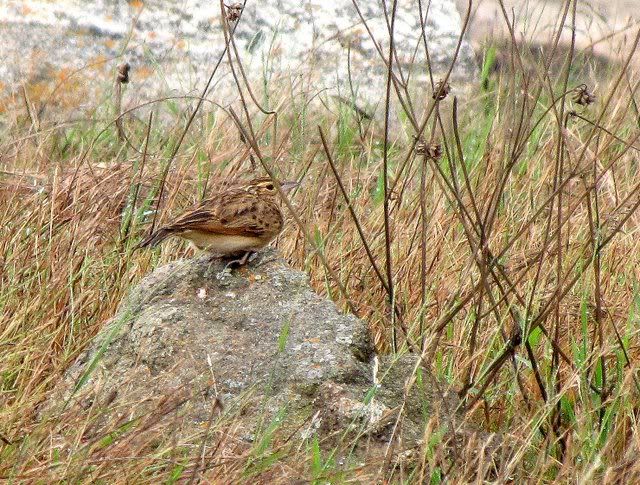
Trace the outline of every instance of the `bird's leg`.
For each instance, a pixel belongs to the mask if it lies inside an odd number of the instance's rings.
[[[227,270],[228,269],[234,269],[243,266],[249,261],[251,257],[256,255],[257,253],[254,251],[247,251],[241,258],[233,260],[229,262],[228,262],[223,271]]]

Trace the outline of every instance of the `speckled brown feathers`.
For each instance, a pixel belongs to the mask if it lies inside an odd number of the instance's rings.
[[[211,197],[192,210],[187,212],[159,229],[139,244],[139,247],[155,246],[168,237],[175,235],[185,238],[198,248],[221,256],[236,255],[261,249],[277,236],[283,228],[284,219],[277,201],[277,191],[272,181],[267,178],[259,178],[246,184],[234,186]],[[281,189],[286,191],[297,185],[291,182],[281,183]]]

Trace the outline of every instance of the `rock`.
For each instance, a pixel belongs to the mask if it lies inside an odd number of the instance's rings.
[[[399,452],[420,446],[426,423],[433,419],[444,429],[454,429],[458,401],[453,395],[447,396],[444,387],[424,373],[416,373],[417,355],[375,357],[366,323],[350,315],[342,315],[333,303],[312,292],[306,274],[290,269],[274,250],[265,250],[247,267],[231,272],[225,271],[223,262],[204,257],[178,261],[159,268],[140,282],[86,352],[73,364],[41,412],[42,417],[62,416],[72,408],[93,416],[85,440],[111,433],[125,422],[136,422],[144,430],[153,425],[184,443],[199,443],[202,430],[214,423],[233,421],[234,430],[251,442],[264,424],[276,420],[279,428],[303,439],[318,433],[326,446],[351,438],[368,456],[376,449],[384,455],[390,442],[400,441]],[[145,433],[136,433],[142,441]]]
[[[469,40],[481,57],[485,46],[493,44],[497,46],[498,61],[506,67],[510,65],[508,46],[513,42],[500,5],[502,3],[509,17],[515,19],[514,33],[518,42],[522,43],[526,42],[534,55],[541,50],[549,50],[553,45],[558,22],[565,6],[565,2],[559,1],[533,0],[525,2],[517,0],[482,0],[474,2],[469,27]],[[587,2],[578,2],[576,12],[575,50],[584,52],[588,61],[608,71],[610,64],[622,63],[631,53],[633,40],[637,31],[636,26],[640,18],[637,0],[591,0]],[[569,9],[564,28],[559,40],[558,65],[563,63],[571,44],[571,9]],[[460,11],[467,11],[468,0],[455,0]],[[631,67],[640,68],[638,61],[634,58],[631,63]]]
[[[164,95],[192,93],[202,88],[224,47],[219,2],[206,0],[178,0],[134,2],[112,2],[104,0],[61,0],[54,2],[42,0],[7,0],[0,5],[0,33],[5,41],[0,46],[0,54],[6,61],[0,69],[0,82],[10,89],[18,87],[22,82],[37,83],[49,78],[57,82],[70,76],[85,89],[91,81],[101,88],[112,83],[115,66],[127,59],[132,66],[132,103]],[[267,2],[248,2],[237,27],[235,39],[246,70],[256,86],[280,82],[285,89],[294,85],[308,93],[310,98],[317,94],[339,96],[367,104],[377,104],[384,95],[386,70],[351,0],[323,1],[272,0]],[[418,1],[398,3],[395,45],[405,76],[411,73],[412,89],[424,91],[429,79],[422,40]],[[460,17],[452,0],[434,0],[422,3],[429,6],[426,31],[435,80],[444,74],[452,60],[461,27]],[[384,50],[388,49],[389,37],[387,23],[379,2],[359,2],[361,11],[376,39]],[[453,80],[466,82],[475,78],[477,69],[470,45],[464,41],[453,75]],[[238,95],[226,62],[215,80],[215,100],[226,105]],[[350,63],[353,94],[349,85],[348,64]],[[72,74],[75,69],[82,69],[81,73]]]
[[[119,412],[130,402],[148,402],[187,391],[181,410],[185,429],[207,420],[214,402],[225,408],[244,393],[251,393],[253,401],[268,401],[268,408],[275,410],[284,405],[306,404],[321,383],[329,381],[347,385],[369,386],[373,378],[369,362],[373,352],[365,323],[350,315],[341,315],[334,304],[321,298],[312,291],[304,274],[291,269],[271,252],[267,252],[249,268],[233,272],[223,271],[223,262],[202,258],[175,262],[158,269],[140,283],[87,352],[81,356],[68,373],[64,388],[65,401],[77,390],[77,398],[89,404],[102,401],[114,389],[117,393],[110,406]],[[149,406],[142,405],[135,408],[136,414],[151,411]]]

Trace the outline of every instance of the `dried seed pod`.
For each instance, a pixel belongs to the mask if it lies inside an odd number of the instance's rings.
[[[432,97],[440,101],[446,98],[450,91],[451,87],[449,83],[446,83],[441,80],[436,83],[434,87],[434,91]]]
[[[435,161],[439,160],[442,155],[442,149],[441,144],[437,143],[430,143],[428,144],[421,140],[417,142],[415,149],[417,155],[424,155],[427,159],[431,159]]]
[[[118,66],[117,71],[117,81],[120,83],[124,84],[128,83],[130,79],[129,78],[130,67],[129,63],[125,63]]]
[[[244,5],[241,3],[234,3],[230,5],[225,4],[226,10],[227,8],[226,17],[227,21],[234,22],[238,21],[241,15]]]
[[[432,143],[427,146],[426,156],[431,159],[435,161],[439,160],[441,158],[442,154],[442,148],[440,144],[438,143]]]
[[[586,84],[582,84],[577,87],[574,91],[573,101],[582,106],[587,106],[591,104],[595,101],[596,97],[593,93],[590,92]]]

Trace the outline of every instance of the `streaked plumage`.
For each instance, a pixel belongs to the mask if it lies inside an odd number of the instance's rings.
[[[246,184],[233,186],[212,196],[193,209],[185,213],[166,225],[160,228],[139,244],[139,247],[153,247],[168,237],[176,235],[188,240],[196,247],[218,256],[235,256],[260,250],[270,242],[282,231],[284,223],[283,215],[277,202],[277,191],[271,179],[267,178],[258,178]],[[279,185],[285,192],[296,186],[294,182],[286,182]]]

